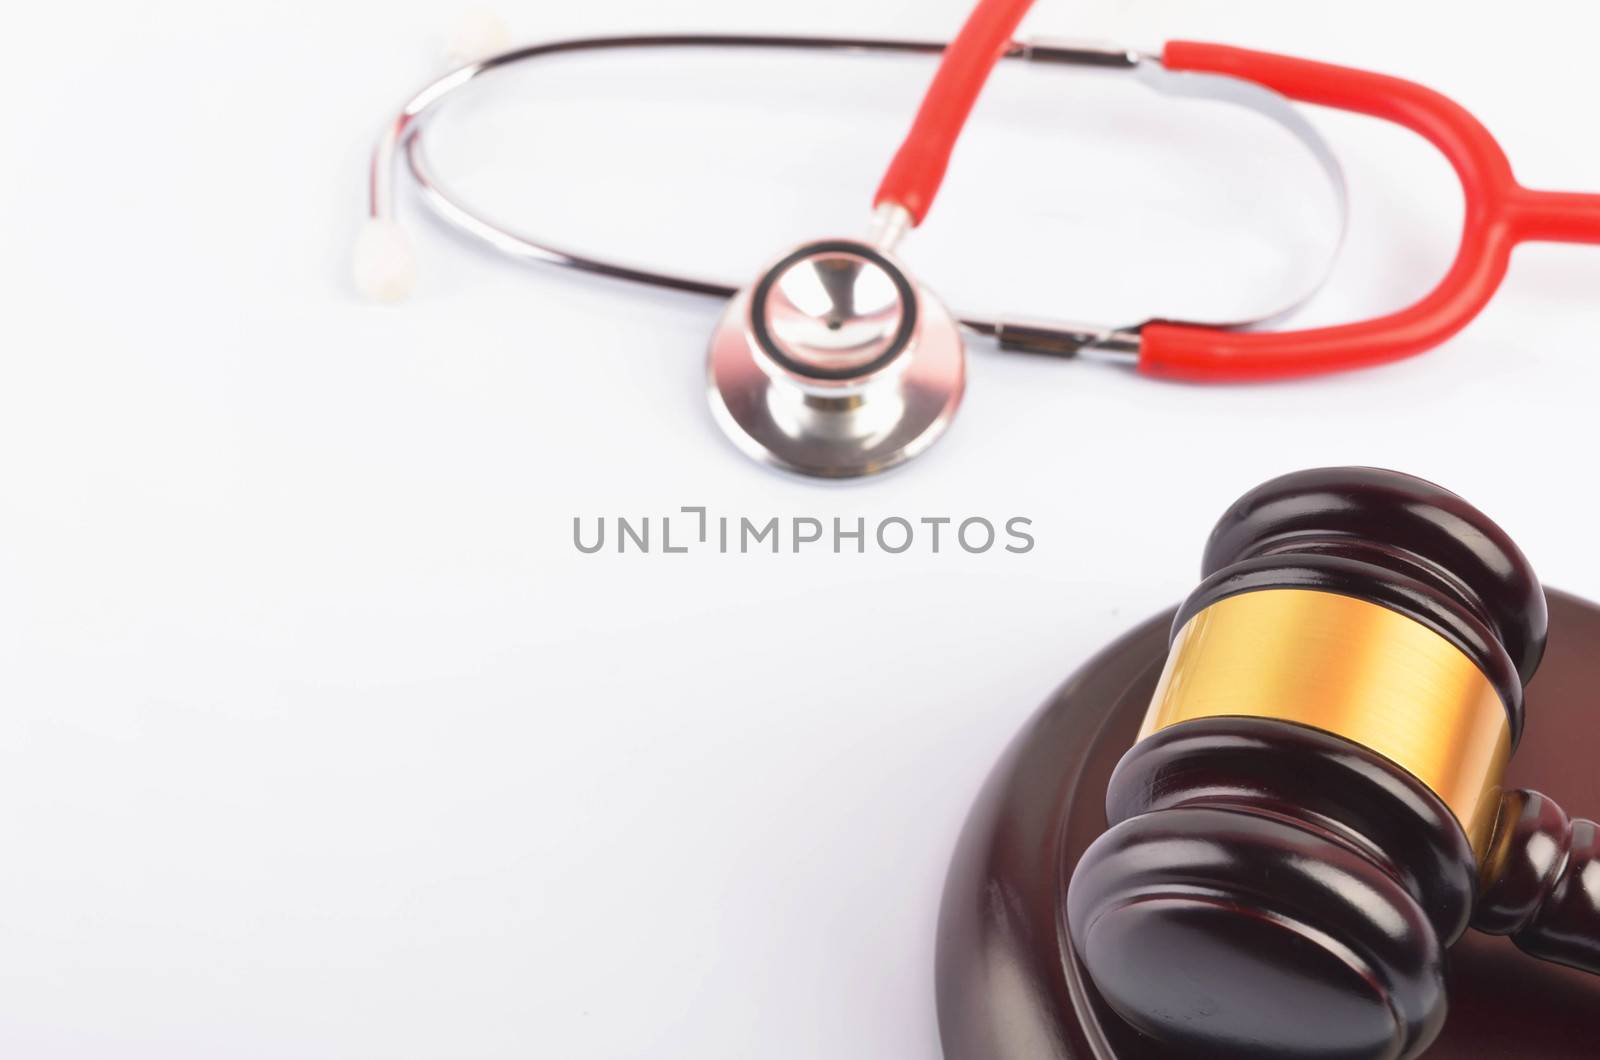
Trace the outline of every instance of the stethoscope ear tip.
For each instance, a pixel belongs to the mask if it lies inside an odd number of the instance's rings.
[[[493,11],[483,7],[473,7],[463,11],[446,39],[445,51],[447,59],[455,66],[463,66],[509,50],[511,43],[511,35],[507,23]]]
[[[417,277],[417,260],[410,238],[401,225],[393,219],[372,217],[366,220],[356,238],[352,261],[352,272],[355,286],[364,297],[377,302],[397,302],[406,299],[415,288]]]

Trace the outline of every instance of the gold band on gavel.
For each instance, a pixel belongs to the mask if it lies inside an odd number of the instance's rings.
[[[1300,589],[1269,589],[1226,597],[1194,615],[1177,634],[1139,737],[1191,719],[1226,716],[1271,718],[1300,724],[1340,736],[1383,756],[1428,786],[1455,815],[1481,863],[1493,830],[1511,743],[1508,716],[1497,692],[1477,665],[1455,645],[1425,625],[1377,604],[1332,593]]]

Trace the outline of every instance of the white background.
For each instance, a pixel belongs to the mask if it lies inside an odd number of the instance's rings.
[[[367,147],[392,107],[439,69],[438,44],[458,10],[436,2],[31,5],[0,36],[0,307],[0,1054],[21,1057],[934,1057],[938,1050],[932,988],[933,928],[946,860],[972,795],[1008,736],[1065,675],[1106,640],[1190,588],[1206,530],[1232,497],[1271,474],[1350,461],[1411,470],[1455,488],[1503,522],[1551,585],[1600,596],[1593,483],[1600,340],[1600,249],[1525,247],[1492,308],[1448,347],[1399,366],[1305,383],[1244,388],[1162,385],[1111,368],[973,351],[967,401],[949,437],[907,469],[863,485],[829,488],[768,473],[737,454],[710,422],[702,394],[703,346],[716,306],[500,262],[403,206],[424,266],[417,297],[401,308],[362,305],[347,279]],[[465,111],[449,152],[462,181],[520,222],[740,278],[793,239],[860,230],[868,197],[930,68],[891,62],[861,101],[796,65],[751,71],[790,78],[789,126],[668,62],[669,79],[580,71],[543,112],[519,97]],[[933,218],[904,256],[963,308],[1114,318],[1130,298],[1256,291],[1289,267],[1310,184],[1268,180],[1230,132],[1211,146],[1096,117],[1068,80],[1008,72],[980,109]],[[1151,44],[1182,36],[1246,44],[1405,74],[1451,93],[1486,121],[1531,186],[1600,189],[1592,3],[1040,1],[1025,31]],[[1309,319],[1335,321],[1403,305],[1444,271],[1461,207],[1449,171],[1420,141],[1362,120],[1318,117],[1349,167],[1356,222],[1343,266]],[[1030,555],[578,555],[573,516],[664,514],[695,503],[735,517],[1030,516],[1039,544]],[[965,0],[556,4],[509,0],[500,9],[520,39],[683,28],[947,37],[964,17]]]

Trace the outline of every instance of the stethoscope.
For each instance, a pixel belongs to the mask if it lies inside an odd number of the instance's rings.
[[[382,136],[371,157],[369,219],[357,247],[357,285],[378,299],[404,297],[415,278],[411,247],[396,222],[395,169],[402,152],[423,199],[445,222],[507,254],[648,285],[729,299],[708,347],[708,388],[714,417],[740,449],[765,463],[807,475],[838,478],[871,474],[901,463],[932,445],[949,424],[966,386],[963,331],[991,338],[1001,349],[1118,361],[1152,377],[1194,381],[1270,380],[1376,365],[1422,352],[1447,340],[1480,313],[1504,278],[1513,246],[1530,241],[1600,243],[1600,195],[1535,191],[1519,185],[1499,144],[1469,112],[1439,93],[1402,79],[1311,61],[1215,44],[1170,41],[1158,54],[1105,46],[1013,41],[1012,34],[1033,0],[982,0],[950,45],[899,40],[729,35],[604,37],[546,43],[495,54],[438,78],[411,98]],[[1406,309],[1360,322],[1290,331],[1271,330],[1312,297],[1333,265],[1332,253],[1310,288],[1273,313],[1253,319],[1210,322],[1153,319],[1122,327],[957,316],[917,282],[894,254],[902,238],[927,216],[966,118],[996,62],[1002,58],[1124,72],[1163,94],[1214,98],[1250,107],[1289,130],[1320,164],[1339,209],[1340,236],[1347,208],[1343,174],[1330,147],[1289,100],[1371,115],[1402,125],[1428,139],[1451,163],[1465,191],[1464,227],[1454,263],[1433,291]],[[636,267],[575,252],[511,230],[472,210],[436,179],[422,132],[456,89],[498,70],[557,54],[603,49],[724,47],[943,55],[914,122],[876,192],[869,238],[829,238],[805,244],[778,258],[748,287]]]

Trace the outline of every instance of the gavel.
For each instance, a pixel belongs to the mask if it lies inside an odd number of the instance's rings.
[[[1600,833],[1535,791],[1501,789],[1524,723],[1523,693],[1544,652],[1547,619],[1544,592],[1522,552],[1500,528],[1459,496],[1421,479],[1372,468],[1332,468],[1286,475],[1248,492],[1219,520],[1204,551],[1203,580],[1175,615],[1167,660],[1136,741],[1116,766],[1105,793],[1108,828],[1082,855],[1067,887],[1067,924],[1078,959],[1098,993],[1125,1022],[1183,1055],[1236,1058],[1399,1058],[1420,1054],[1436,1036],[1446,1016],[1445,950],[1469,928],[1504,935],[1536,957],[1600,973]]]

